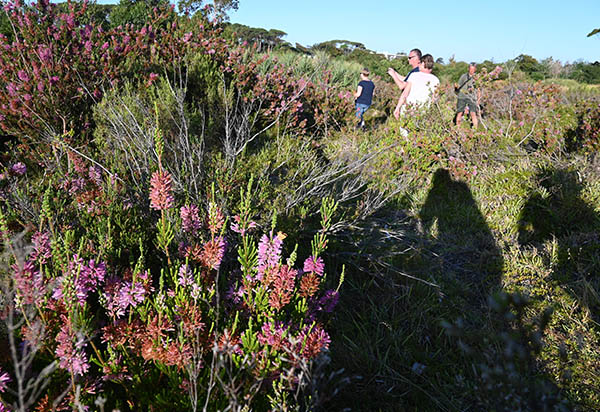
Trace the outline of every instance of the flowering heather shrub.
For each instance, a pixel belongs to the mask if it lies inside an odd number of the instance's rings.
[[[575,129],[568,134],[567,141],[568,149],[573,150],[582,149],[587,152],[592,152],[596,150],[600,147],[600,99],[596,98],[585,101],[581,101],[576,104],[575,109],[575,113],[577,117],[577,125]]]
[[[22,142],[37,141],[40,133],[62,134],[73,128],[76,137],[91,126],[90,114],[93,103],[100,100],[104,90],[128,79],[138,79],[151,85],[159,73],[183,60],[188,50],[193,50],[210,55],[225,49],[224,41],[215,36],[217,32],[210,23],[196,26],[195,31],[186,33],[177,23],[177,16],[172,7],[157,8],[144,26],[138,29],[129,26],[116,28],[107,31],[93,24],[84,24],[87,2],[68,2],[68,12],[61,13],[56,5],[46,0],[40,0],[30,5],[17,0],[11,0],[5,4],[4,10],[17,32],[13,42],[0,35],[0,82],[3,86],[0,90],[0,126],[4,131],[18,137]]]
[[[303,371],[329,347],[330,338],[326,331],[326,320],[338,301],[338,291],[325,289],[325,265],[321,256],[327,245],[326,232],[336,205],[325,201],[322,211],[322,230],[314,237],[312,255],[297,265],[295,252],[286,259],[283,254],[285,234],[272,230],[256,239],[257,225],[252,219],[250,188],[243,194],[239,212],[229,222],[222,210],[211,200],[205,210],[190,202],[176,211],[177,202],[168,188],[150,196],[149,203],[156,197],[169,198],[168,207],[161,207],[157,225],[134,226],[136,210],[111,197],[115,189],[111,179],[97,178],[81,158],[72,157],[74,173],[62,190],[66,193],[74,187],[71,181],[82,179],[73,196],[89,185],[97,187],[95,202],[102,206],[93,217],[75,201],[65,204],[59,196],[44,196],[39,229],[30,237],[33,246],[28,254],[14,253],[1,277],[3,286],[0,298],[7,305],[1,316],[4,322],[22,322],[22,327],[13,329],[14,347],[25,348],[37,362],[30,376],[43,376],[52,388],[31,396],[31,409],[56,402],[59,408],[73,408],[79,403],[91,406],[94,397],[77,398],[76,388],[103,395],[114,408],[155,409],[194,410],[203,404],[215,410],[233,402],[232,397],[259,410],[281,403],[289,405],[296,391],[306,384]],[[0,388],[4,391],[2,401],[15,410],[22,406],[11,364],[0,357]],[[123,234],[101,231],[112,224],[120,226],[114,232],[138,231],[139,253],[130,250],[119,253],[122,247],[115,240]],[[4,214],[0,214],[3,234],[10,235]],[[48,375],[36,366],[54,365]],[[275,383],[289,395],[273,392]],[[145,230],[157,240],[146,243]],[[157,212],[152,212],[144,218],[155,220]],[[66,389],[66,397],[53,399]],[[65,220],[69,216],[68,225],[54,225]],[[171,241],[176,237],[180,242],[177,248]]]

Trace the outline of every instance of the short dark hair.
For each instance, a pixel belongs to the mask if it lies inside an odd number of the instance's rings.
[[[434,60],[432,55],[430,54],[426,54],[425,56],[424,54],[421,60],[421,61],[426,69],[430,69],[429,70],[433,69],[434,65]]]
[[[410,55],[410,52],[414,52],[418,57],[419,61],[421,61],[422,57],[422,53],[420,49],[416,48],[412,49],[409,53]]]
[[[370,72],[368,68],[364,68],[361,70],[361,74],[366,75],[364,76],[369,76]]]

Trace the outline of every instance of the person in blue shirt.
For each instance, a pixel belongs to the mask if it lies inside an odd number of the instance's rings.
[[[357,90],[354,94],[355,99],[356,112],[356,116],[359,120],[358,127],[363,129],[365,124],[364,119],[364,114],[372,104],[372,99],[375,86],[373,82],[369,78],[370,73],[368,69],[364,68],[360,74],[360,81],[358,85]]]
[[[408,58],[408,62],[412,68],[408,73],[404,79],[402,80],[400,75],[391,67],[388,70],[388,74],[392,77],[394,81],[401,91],[403,90],[406,85],[406,83],[411,75],[412,74],[420,71],[420,66],[422,59],[422,53],[420,49],[414,47],[409,53],[407,57]]]

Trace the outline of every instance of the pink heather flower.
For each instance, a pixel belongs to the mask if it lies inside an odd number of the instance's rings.
[[[44,291],[42,276],[31,261],[26,261],[21,268],[18,264],[11,265],[14,272],[14,278],[18,296],[24,304],[34,304]]]
[[[267,322],[262,325],[261,332],[257,336],[258,341],[263,345],[267,345],[272,346],[276,350],[282,347],[288,343],[286,336],[289,329],[280,322],[275,322],[275,324]]]
[[[262,236],[258,246],[258,270],[257,279],[262,280],[266,271],[275,268],[279,263],[281,256],[281,250],[283,242],[283,235],[279,234],[274,237],[271,231],[270,236],[265,235]]]
[[[50,259],[52,255],[51,253],[50,236],[48,232],[36,232],[32,237],[32,241],[34,250],[30,256],[31,261],[37,261],[38,264],[45,264]]]
[[[11,167],[11,172],[15,174],[16,175],[23,175],[25,174],[27,169],[25,165],[21,162],[20,162],[13,164]]]
[[[270,294],[269,301],[270,306],[277,310],[280,309],[290,302],[292,293],[295,286],[295,280],[298,272],[287,265],[278,266],[278,270],[274,274],[270,274],[269,279],[271,284],[272,290]]]
[[[17,73],[19,79],[24,82],[28,82],[30,80],[29,76],[26,71],[22,70],[19,70]]]
[[[253,221],[245,222],[244,220],[244,223],[239,215],[235,215],[232,219],[236,222],[231,224],[231,230],[243,236],[244,236],[246,232],[252,229],[256,228],[257,224]]]
[[[38,53],[43,64],[44,63],[48,63],[52,57],[52,50],[48,47],[40,45],[38,48]]]
[[[104,297],[106,300],[106,307],[110,316],[114,318],[118,318],[124,316],[128,307],[135,307],[144,301],[148,293],[152,291],[152,287],[148,284],[150,280],[148,272],[143,272],[135,275],[135,282],[130,279],[121,279],[114,277],[108,280],[105,290]]]
[[[241,286],[236,289],[236,287],[233,283],[229,288],[226,293],[226,299],[230,300],[231,301],[236,305],[241,304],[245,293],[245,290],[243,286]]]
[[[103,51],[109,48],[109,44],[110,43],[106,42],[102,44],[101,48]]]
[[[51,85],[55,85],[59,80],[59,77],[57,76],[52,76],[50,79],[50,83]]]
[[[193,205],[185,206],[181,207],[180,212],[180,216],[182,220],[182,227],[184,231],[195,235],[201,227],[201,223],[199,215],[199,210],[197,206],[192,204]]]
[[[6,86],[9,96],[13,97],[17,95],[17,87],[12,83],[8,83],[8,85]]]
[[[180,268],[178,274],[178,280],[180,285],[185,287],[185,286],[194,284],[194,280],[192,271],[190,270],[189,266],[184,264]]]
[[[329,290],[325,292],[324,296],[320,298],[317,304],[317,309],[329,313],[331,313],[337,304],[339,300],[339,293],[334,290]]]
[[[146,84],[148,86],[152,85],[155,80],[159,77],[158,74],[154,73],[150,73],[149,78]]]
[[[190,32],[186,33],[183,37],[183,41],[184,43],[188,43],[191,39],[192,38],[192,34],[193,33]]]
[[[71,322],[65,315],[61,316],[63,321],[61,328],[55,339],[58,344],[55,353],[59,360],[59,367],[69,371],[74,375],[83,375],[88,371],[89,367],[88,359],[84,349],[87,345],[82,334],[73,330]]]
[[[99,167],[95,166],[90,166],[89,169],[88,175],[91,181],[93,181],[96,185],[100,187],[102,184],[102,171]]]
[[[305,359],[311,359],[317,357],[323,350],[327,350],[331,341],[329,335],[322,328],[319,324],[316,324],[311,326],[307,325],[301,332],[298,337],[297,349]]]
[[[0,367],[0,393],[2,393],[6,391],[7,386],[6,384],[11,381],[9,374],[6,372],[2,372],[2,370]]]
[[[314,258],[312,255],[305,260],[303,269],[305,273],[312,272],[318,275],[319,276],[323,276],[324,272],[324,263],[322,258],[320,257]]]
[[[218,236],[213,239],[205,243],[202,252],[201,256],[201,260],[204,265],[210,269],[218,270],[222,261],[225,252],[226,244],[225,240],[222,236]]]
[[[106,268],[104,263],[96,264],[94,260],[90,260],[86,266],[82,260],[76,253],[69,263],[68,271],[59,278],[59,285],[55,290],[52,297],[57,300],[62,299],[71,299],[75,300],[82,306],[84,306],[89,293],[97,288],[103,282],[106,274]]]
[[[170,192],[171,192],[171,177],[169,173],[165,171],[157,171],[153,173],[150,184],[151,188],[149,197],[150,199],[150,207],[156,210],[164,210],[172,207],[174,199]]]

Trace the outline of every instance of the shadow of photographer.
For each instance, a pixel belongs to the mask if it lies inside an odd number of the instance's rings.
[[[523,247],[532,247],[542,251],[546,242],[555,242],[548,257],[551,270],[551,279],[564,289],[583,307],[587,307],[597,323],[600,319],[600,301],[597,296],[600,289],[600,264],[597,257],[600,240],[599,232],[600,226],[600,215],[581,197],[585,187],[576,172],[564,169],[544,169],[535,176],[535,187],[528,197],[520,213],[518,227],[518,242]]]
[[[452,280],[458,288],[470,301],[486,307],[488,296],[501,289],[501,281],[503,265],[503,255],[466,182],[452,179],[448,170],[440,168],[435,171],[427,197],[419,212],[424,235],[432,235],[432,245],[436,250],[446,280]]]

